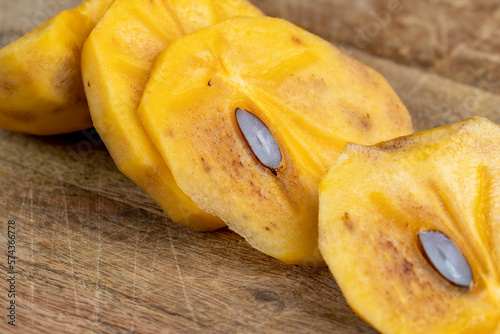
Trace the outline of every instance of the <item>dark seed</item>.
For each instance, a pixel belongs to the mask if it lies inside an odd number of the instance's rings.
[[[418,232],[418,236],[422,245],[426,258],[441,275],[455,285],[463,287],[468,287],[472,282],[472,272],[468,262],[462,253],[449,237],[441,232],[433,230]]]
[[[255,155],[262,164],[274,171],[281,163],[282,158],[280,149],[275,139],[270,131],[267,127],[258,117],[246,110],[237,107],[236,112],[236,118],[240,129],[246,141]]]

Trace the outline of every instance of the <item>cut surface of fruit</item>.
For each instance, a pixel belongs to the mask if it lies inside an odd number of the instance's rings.
[[[9,130],[39,135],[52,135],[82,130],[92,126],[81,77],[80,54],[87,37],[112,0],[86,0],[78,8],[62,12],[14,42],[0,49],[0,127]]]
[[[142,123],[172,172],[179,186],[203,209],[223,219],[231,229],[243,236],[256,248],[287,263],[321,265],[323,261],[317,247],[318,184],[347,141],[372,143],[412,132],[410,116],[394,92],[380,74],[349,57],[325,41],[283,20],[262,18],[233,18],[181,38],[170,45],[157,59],[138,111]],[[252,127],[244,128],[237,118],[238,110],[245,110],[251,115],[246,125],[252,125],[255,117],[264,125],[258,125],[266,134],[254,134],[260,143],[251,141]],[[269,152],[269,166],[259,160],[255,150],[258,145]]]
[[[348,302],[355,312],[383,333],[500,333],[500,127],[484,118],[476,117],[455,124],[369,146],[348,144],[339,158],[320,185],[319,241],[320,249]]]
[[[156,201],[172,220],[199,230],[212,230],[225,226],[220,219],[201,210],[177,185],[164,161],[142,127],[136,115],[136,110],[155,59],[160,52],[173,41],[183,35],[211,25],[232,16],[241,15],[251,16],[262,15],[258,9],[245,0],[188,0],[115,0],[89,37],[82,52],[82,70],[85,88],[94,125],[107,147],[119,169]],[[181,81],[185,79],[182,75],[175,79]]]

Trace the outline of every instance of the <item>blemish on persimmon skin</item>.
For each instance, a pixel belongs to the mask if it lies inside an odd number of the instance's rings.
[[[370,114],[367,113],[361,117],[361,123],[366,130],[370,130],[372,127],[371,119],[370,118]]]
[[[386,151],[391,152],[400,151],[405,148],[407,141],[407,139],[403,137],[397,139],[374,145],[381,148]]]
[[[409,273],[413,272],[413,263],[409,262],[405,257],[403,264],[403,268],[402,270],[404,274],[411,274]]]
[[[270,221],[268,226],[266,226],[263,228],[267,231],[271,231],[279,226],[275,223],[271,221]]]
[[[303,45],[303,43],[301,39],[295,36],[292,36],[291,39],[295,44],[299,45]]]
[[[12,94],[16,88],[16,85],[10,82],[3,80],[4,81],[0,81],[0,91],[1,91],[6,94],[11,95],[13,95]]]
[[[17,122],[24,123],[34,123],[37,119],[38,118],[36,114],[32,112],[28,111],[23,111],[25,112],[10,112],[5,114],[5,116]]]
[[[398,251],[397,247],[396,247],[392,241],[388,240],[386,240],[385,246],[387,247],[385,248],[391,249],[397,253]]]
[[[346,228],[349,232],[352,232],[354,228],[353,224],[349,217],[349,213],[347,212],[345,212],[343,219],[343,223]]]
[[[205,160],[202,156],[201,159],[203,164],[203,168],[205,172],[205,173],[209,173],[211,170],[211,169],[207,164],[205,161]]]

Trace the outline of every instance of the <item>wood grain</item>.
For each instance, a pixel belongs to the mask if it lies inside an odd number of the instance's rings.
[[[496,0],[475,1],[465,0],[423,0],[419,1],[407,0],[363,0],[353,1],[331,0],[277,0],[273,1],[255,0],[254,3],[261,7],[268,15],[283,17],[307,29],[328,39],[349,44],[382,57],[393,59],[399,63],[416,67],[474,86],[493,93],[500,93],[500,2]]]
[[[85,136],[77,134],[47,138],[30,136],[2,131],[0,135],[0,187],[2,191],[0,206],[4,226],[7,219],[16,219],[19,230],[18,237],[18,322],[24,333],[81,332],[126,333],[153,333],[296,332],[371,333],[371,329],[350,311],[328,270],[285,265],[254,250],[238,236],[226,230],[213,233],[198,233],[172,223],[160,213],[142,205],[138,189],[116,170],[112,161],[102,146],[97,146],[77,162],[68,157],[68,147],[88,140]],[[6,247],[5,227],[1,234],[1,247]],[[5,261],[0,261],[0,272],[6,272]],[[0,299],[5,305],[7,296],[2,292]],[[8,329],[2,320],[0,329]],[[84,167],[75,170],[77,163]]]
[[[31,136],[0,130],[0,250],[6,255],[8,219],[17,221],[17,281],[16,292],[17,316],[15,329],[8,326],[2,312],[0,332],[15,333],[339,333],[376,333],[350,310],[329,270],[286,265],[254,250],[240,237],[227,230],[210,233],[198,233],[172,223],[146,195],[118,171],[93,129],[73,134],[50,137]],[[321,8],[336,8],[335,18],[362,11],[350,2],[319,0],[304,2],[290,0],[286,7],[281,0],[254,1],[274,15],[295,17],[290,13],[302,12],[299,23],[330,39],[345,51],[378,70],[388,79],[411,112],[417,130],[427,129],[481,114],[500,124],[500,97],[494,90],[468,85],[436,70],[417,61],[403,61],[391,52],[383,55],[393,59],[383,59],[368,52],[379,53],[376,48],[360,50],[345,43],[349,38],[339,38],[322,28]],[[23,32],[23,16],[32,21],[35,13],[48,4],[60,4],[59,10],[73,6],[77,0],[0,2],[0,40],[4,45],[15,35]],[[4,311],[7,301],[6,256],[0,260],[0,306]],[[489,64],[474,60],[476,71],[488,71]],[[417,47],[419,42],[409,43],[401,36],[397,43]],[[483,48],[494,51],[496,41]],[[427,22],[425,17],[414,16],[413,20]],[[435,5],[435,10],[440,10],[442,1]],[[460,1],[472,6],[473,1]],[[361,15],[357,22],[364,22]]]

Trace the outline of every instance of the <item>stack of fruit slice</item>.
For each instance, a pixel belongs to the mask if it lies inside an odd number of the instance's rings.
[[[205,232],[227,225],[263,252],[291,264],[322,265],[326,261],[352,307],[379,330],[389,333],[457,332],[464,333],[500,333],[500,214],[499,197],[500,136],[498,126],[479,118],[444,128],[382,142],[412,133],[411,116],[382,76],[323,40],[283,20],[266,17],[246,0],[114,0],[87,0],[75,10],[65,12],[0,51],[0,128],[46,135],[86,129],[93,122],[119,169],[155,200],[173,221]]]
[[[173,221],[204,231],[214,230],[227,224],[257,248],[288,263],[319,265],[324,263],[317,246],[318,184],[347,142],[370,144],[412,132],[411,119],[406,109],[382,76],[351,58],[319,38],[283,20],[262,17],[261,12],[245,0],[170,0],[115,0],[103,14],[107,1],[88,0],[83,6],[91,6],[101,19],[87,38],[81,53],[83,84],[93,122],[119,169],[156,201]],[[47,111],[41,118],[55,125],[66,121]],[[273,154],[266,145],[258,149],[263,142],[272,142]],[[64,35],[60,27],[51,27],[51,31]],[[136,112],[143,95],[140,116]],[[177,131],[180,137],[164,136]],[[37,40],[37,36],[26,36],[25,40]],[[143,94],[148,79],[150,88]],[[16,129],[31,132],[30,128]]]

